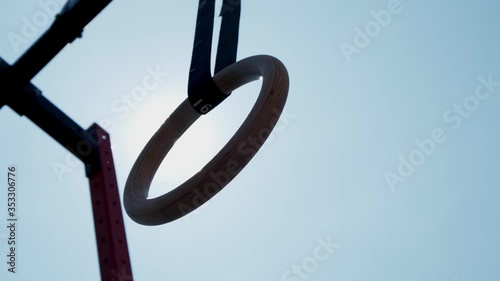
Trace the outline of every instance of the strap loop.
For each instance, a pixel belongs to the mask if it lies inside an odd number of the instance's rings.
[[[205,114],[214,108],[230,95],[230,93],[223,93],[214,83],[211,73],[211,55],[215,8],[215,0],[200,0],[199,5],[191,65],[188,86],[188,97],[191,104],[196,111],[201,114]],[[215,67],[215,74],[236,61],[239,30],[239,23],[241,11],[241,0],[224,0],[221,11],[222,21]]]

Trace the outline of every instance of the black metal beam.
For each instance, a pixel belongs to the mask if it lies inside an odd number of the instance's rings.
[[[48,64],[67,44],[72,42],[82,34],[84,27],[104,9],[112,0],[69,0],[50,28],[16,61],[11,70],[18,79],[22,82],[28,82]]]
[[[4,60],[0,58],[0,79],[1,81],[3,76],[4,77],[6,78],[8,74],[9,66]],[[6,96],[11,93],[6,92],[6,95],[4,91],[4,93],[0,93],[0,110],[6,103]]]
[[[20,115],[27,117],[58,142],[86,164],[86,171],[91,183],[92,201],[99,253],[102,280],[123,279],[132,280],[132,274],[119,196],[113,162],[109,135],[97,125],[91,126],[88,130],[84,129],[42,95],[40,90],[30,83],[31,79],[49,63],[66,45],[81,35],[84,27],[112,1],[110,0],[69,0],[49,30],[24,54],[11,66],[0,58],[0,83],[3,91],[0,95],[0,109],[6,104]],[[100,208],[101,200],[106,208]]]
[[[92,134],[81,127],[62,111],[58,108],[42,95],[40,90],[30,83],[21,86],[18,81],[12,78],[11,73],[7,71],[7,74],[1,73],[10,67],[6,62],[0,59],[0,77],[0,84],[7,85],[7,91],[8,95],[3,95],[6,106],[7,105],[20,115],[28,118],[78,158],[86,164],[87,174],[90,174],[98,168],[98,152],[96,139]]]
[[[40,90],[30,83],[31,79],[37,74],[69,43],[73,42],[83,31],[84,27],[102,11],[112,0],[69,0],[57,17],[51,27],[11,66],[0,58],[0,84],[7,90],[0,95],[0,109],[6,104],[20,115],[27,117],[87,165],[87,175],[98,169],[99,164],[97,142],[90,132],[86,131],[63,112],[42,95]]]

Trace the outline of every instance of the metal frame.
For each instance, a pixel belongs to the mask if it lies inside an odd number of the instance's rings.
[[[109,134],[96,124],[85,130],[45,97],[40,90],[30,83],[33,77],[43,69],[67,44],[72,42],[81,35],[85,26],[94,18],[109,4],[112,0],[69,0],[50,28],[11,66],[0,58],[0,83],[5,87],[6,91],[0,95],[0,110],[5,104],[11,108],[20,115],[27,117],[84,163],[86,168],[86,174],[89,180],[99,261],[101,280],[132,280],[132,273],[116,176],[112,154]]]
[[[112,0],[69,0],[51,26],[14,64],[10,65],[0,58],[0,82],[6,90],[4,94],[0,94],[0,110],[5,104],[22,116],[27,117],[84,163],[90,186],[100,270],[102,280],[133,280],[120,200],[112,154],[109,134],[96,124],[85,130],[45,97],[30,81],[69,43],[80,37],[86,25],[96,17]],[[188,97],[194,109],[203,114],[207,113],[228,96],[217,88],[210,72],[210,59],[213,30],[213,19],[215,0],[199,0],[197,23],[188,90]],[[222,21],[215,71],[215,73],[236,61],[241,0],[224,0],[221,13]]]

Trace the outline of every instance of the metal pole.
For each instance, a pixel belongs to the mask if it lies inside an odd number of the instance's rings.
[[[87,131],[97,137],[100,162],[100,169],[89,176],[90,188],[98,253],[101,277],[101,280],[106,281],[120,280],[121,281],[133,281],[132,273],[122,212],[119,193],[113,159],[109,134],[96,124],[94,124]]]

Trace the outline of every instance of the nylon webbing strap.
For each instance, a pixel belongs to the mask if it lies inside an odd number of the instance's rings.
[[[237,54],[241,8],[241,0],[224,0],[222,9],[220,15],[222,17],[222,21],[217,53],[215,69],[215,73],[218,73],[219,71],[236,62]]]
[[[215,0],[200,0],[195,35],[188,87],[188,97],[191,104],[195,110],[202,114],[206,114],[228,97],[230,93],[226,94],[220,91],[215,84],[212,78],[211,69],[211,56],[215,9]],[[222,20],[215,67],[215,73],[236,62],[237,49],[239,32],[239,23],[241,11],[241,0],[224,0],[221,12]]]

